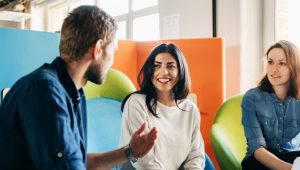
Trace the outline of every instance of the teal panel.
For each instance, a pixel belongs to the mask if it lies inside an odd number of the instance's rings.
[[[3,89],[5,87],[11,87],[14,83],[17,80],[21,77],[34,70],[41,65],[46,62],[51,62],[55,57],[59,55],[59,43],[60,33],[53,33],[33,31],[16,29],[8,28],[0,28],[0,89]]]
[[[122,104],[120,101],[109,98],[105,98],[95,98],[87,100],[88,125],[88,150],[87,148],[88,153],[100,153],[109,151],[117,149],[119,144],[119,140],[121,127],[121,118],[122,120],[121,105]]]

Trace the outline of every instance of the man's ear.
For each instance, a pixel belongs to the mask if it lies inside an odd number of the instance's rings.
[[[93,50],[94,55],[94,59],[98,60],[102,55],[103,53],[103,48],[102,50],[103,44],[103,40],[99,39],[95,44],[94,51]]]

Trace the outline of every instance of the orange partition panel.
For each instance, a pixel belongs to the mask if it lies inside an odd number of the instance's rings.
[[[138,73],[137,66],[137,47],[136,42],[132,41],[119,40],[118,43],[118,47],[116,51],[115,50],[114,61],[112,68],[114,68],[122,72],[128,76],[132,81],[136,87],[137,89],[137,77]]]
[[[197,93],[197,104],[201,113],[201,130],[205,143],[205,150],[212,160],[217,168],[218,169],[218,165],[213,153],[212,147],[210,142],[209,133],[216,113],[223,100],[223,62],[224,52],[223,50],[224,46],[222,38],[204,38],[200,39],[176,39],[172,40],[150,41],[144,42],[122,41],[119,42],[119,48],[116,53],[115,60],[113,67],[125,73],[137,86],[136,81],[138,73],[152,49],[158,44],[162,42],[171,42],[177,45],[182,51],[185,56],[188,65],[192,83],[192,92]]]

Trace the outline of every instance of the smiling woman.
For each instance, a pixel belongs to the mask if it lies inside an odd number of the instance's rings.
[[[204,169],[204,163],[205,157],[203,140],[199,129],[200,125],[200,112],[196,105],[190,100],[186,98],[190,92],[190,78],[188,68],[183,53],[173,44],[160,44],[153,49],[142,68],[139,74],[139,80],[140,90],[133,93],[124,99],[122,107],[123,114],[122,119],[120,142],[120,146],[126,145],[135,131],[145,120],[148,124],[148,130],[155,126],[158,131],[158,138],[156,144],[146,156],[131,164],[137,169],[179,169],[182,167],[185,169]]]
[[[154,73],[152,77],[152,82],[154,86],[157,93],[159,93],[158,96],[162,96],[164,95],[164,91],[168,91],[171,93],[165,93],[168,95],[172,95],[172,90],[178,81],[178,68],[177,63],[175,59],[171,54],[167,53],[161,53],[156,56],[154,64]],[[165,103],[166,105],[170,105],[171,104]],[[171,105],[173,104],[172,102]]]

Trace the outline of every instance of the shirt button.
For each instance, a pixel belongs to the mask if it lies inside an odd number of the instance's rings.
[[[63,154],[60,152],[56,154],[58,155],[57,156],[60,158],[61,158]]]
[[[277,143],[276,147],[279,151],[280,148],[280,145],[278,144]]]

